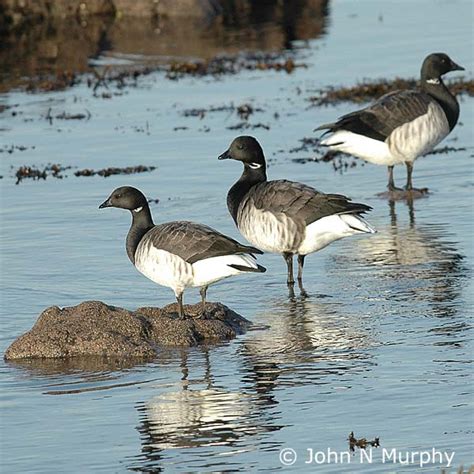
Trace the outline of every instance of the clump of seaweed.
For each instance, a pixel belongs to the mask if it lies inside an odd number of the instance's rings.
[[[251,124],[245,121],[244,121],[237,123],[237,124],[226,127],[227,129],[232,130],[245,130],[250,129],[252,130],[261,128],[266,130],[270,130],[270,126],[267,124],[261,123]]]
[[[59,179],[61,179],[65,176],[62,173],[66,170],[71,168],[70,166],[66,167],[63,167],[59,164],[48,164],[41,169],[35,166],[23,166],[19,167],[15,173],[15,176],[17,180],[15,184],[19,184],[23,179],[44,180],[49,176]]]
[[[359,164],[364,167],[364,161],[359,161],[347,154],[337,151],[327,150],[327,148],[320,145],[320,138],[304,137],[298,141],[302,144],[289,150],[289,153],[309,152],[314,154],[316,156],[292,158],[293,163],[305,164],[309,162],[318,163],[331,163],[335,171],[342,173],[346,171],[350,168],[354,168]]]
[[[139,166],[119,167],[110,167],[98,170],[88,169],[84,169],[74,172],[74,175],[78,177],[80,176],[83,177],[97,176],[108,177],[114,175],[126,175],[133,174],[137,173],[150,172],[157,168],[154,166],[137,165]]]
[[[405,79],[397,77],[391,80],[385,79],[374,81],[365,81],[354,86],[348,87],[331,87],[318,91],[317,95],[307,98],[311,103],[316,106],[336,104],[342,102],[349,102],[362,103],[376,99],[389,92],[397,90],[403,90],[417,88],[417,81],[414,79]],[[467,94],[474,97],[474,80],[461,78],[456,80],[447,82],[447,85],[453,94]]]
[[[207,60],[201,60],[181,62],[173,62],[167,67],[166,76],[169,79],[176,80],[188,76],[208,76],[206,75],[218,76],[226,74],[235,74],[244,70],[250,71],[255,70],[266,71],[264,70],[284,71],[290,74],[295,68],[308,67],[303,63],[296,63],[292,57],[286,57],[281,53],[245,53],[236,55],[219,55]]]
[[[257,112],[263,112],[263,109],[256,107],[249,103],[244,103],[237,106],[233,104],[220,106],[212,106],[208,108],[198,108],[186,109],[181,112],[184,117],[196,117],[202,119],[209,113],[222,112],[227,112],[231,115],[234,111],[238,115],[241,120],[247,121],[251,115]]]
[[[11,145],[9,146],[5,146],[0,148],[0,153],[4,153],[5,152],[9,154],[11,154],[15,152],[16,151],[25,151],[29,149],[34,149],[37,147],[33,146],[29,147],[22,145]]]
[[[31,166],[21,166],[16,170],[15,175],[17,179],[16,184],[19,184],[23,179],[44,180],[48,177],[52,177],[60,179],[67,177],[63,172],[72,168],[72,166],[68,166],[64,167],[59,164],[49,164],[43,167]],[[157,168],[154,166],[137,165],[139,166],[117,167],[110,167],[98,170],[86,169],[78,170],[74,172],[74,176],[79,177],[84,177],[97,176],[108,177],[114,175],[126,175],[147,172],[151,172]]]
[[[371,447],[380,447],[380,442],[379,437],[375,437],[374,440],[368,440],[365,438],[361,438],[357,439],[354,435],[354,434],[353,430],[349,435],[348,439],[349,443],[349,447],[351,452],[354,452],[356,447],[360,449],[365,449],[370,446]]]
[[[50,75],[30,78],[26,86],[26,90],[29,92],[44,91],[42,92],[60,91],[78,84],[81,82],[80,76],[74,72],[66,70],[60,71],[55,75]]]

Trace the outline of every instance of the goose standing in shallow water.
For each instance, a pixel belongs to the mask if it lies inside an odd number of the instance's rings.
[[[107,200],[101,204],[98,208],[114,207],[129,210],[132,215],[132,223],[126,239],[126,248],[129,259],[140,272],[156,283],[173,289],[178,302],[180,318],[184,318],[183,299],[184,289],[188,287],[201,287],[202,309],[204,314],[205,306],[206,292],[209,285],[222,279],[245,272],[266,272],[265,268],[257,264],[254,255],[264,253],[253,247],[243,245],[207,226],[187,221],[178,221],[154,225],[147,200],[138,189],[126,186],[115,189]]]
[[[253,245],[264,251],[282,254],[287,264],[287,283],[291,288],[294,284],[293,269],[293,256],[298,254],[298,283],[303,292],[302,279],[305,256],[323,248],[332,242],[354,234],[375,232],[360,215],[372,209],[364,204],[354,203],[347,197],[337,194],[324,194],[305,184],[284,180],[267,181],[265,160],[262,148],[255,138],[248,136],[241,136],[234,139],[227,151],[220,155],[218,159],[234,159],[243,163],[244,170],[240,178],[230,189],[227,196],[227,203],[230,214],[243,236]]]
[[[347,153],[372,163],[387,166],[389,175],[388,188],[390,192],[399,192],[403,190],[395,187],[393,172],[394,165],[404,163],[407,168],[407,179],[405,191],[423,194],[428,190],[414,189],[412,183],[413,162],[420,156],[429,152],[450,133],[458,121],[459,113],[459,104],[442,81],[441,76],[451,71],[464,70],[464,68],[456,64],[445,53],[433,53],[426,57],[421,68],[421,81],[420,90],[409,90],[395,91],[384,95],[371,105],[363,109],[344,115],[335,122],[322,125],[314,130],[328,130],[324,133],[330,135],[320,142],[333,150]]]

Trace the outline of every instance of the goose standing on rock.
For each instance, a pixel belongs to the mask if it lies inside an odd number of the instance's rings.
[[[147,200],[143,194],[136,188],[126,186],[115,189],[107,200],[101,204],[98,208],[114,207],[129,210],[132,215],[132,223],[126,239],[126,248],[128,257],[137,270],[156,283],[173,289],[178,302],[180,318],[185,318],[183,303],[183,292],[186,287],[201,287],[202,307],[202,315],[205,310],[206,292],[209,285],[225,278],[245,272],[266,272],[265,268],[257,264],[254,254],[262,254],[261,250],[240,243],[207,226],[187,221],[178,221],[154,225]]]
[[[391,193],[401,193],[401,189],[395,187],[393,172],[394,165],[404,163],[407,168],[407,179],[405,192],[422,195],[428,191],[424,189],[414,189],[412,185],[413,162],[420,156],[428,153],[451,132],[459,118],[459,105],[455,97],[443,83],[441,76],[451,71],[464,70],[464,68],[455,63],[445,53],[434,53],[427,56],[422,65],[420,90],[404,90],[387,93],[371,105],[363,109],[344,115],[335,122],[322,125],[314,130],[328,130],[324,133],[329,135],[320,144],[333,150],[347,153],[372,163],[387,166],[389,175],[388,188]]]
[[[282,254],[287,264],[287,284],[292,288],[294,283],[293,270],[293,256],[298,255],[298,283],[303,293],[302,278],[305,256],[325,247],[334,241],[355,234],[376,232],[360,215],[372,209],[364,204],[354,203],[348,198],[339,194],[324,194],[305,184],[286,180],[267,181],[265,157],[262,148],[256,139],[250,136],[239,136],[233,140],[228,150],[219,156],[219,160],[232,159],[243,162],[244,168],[241,178],[230,188],[227,197],[228,209],[240,232],[251,244],[264,251]]]

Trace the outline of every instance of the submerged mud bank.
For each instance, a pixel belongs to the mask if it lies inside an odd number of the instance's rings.
[[[131,311],[105,304],[99,301],[87,301],[73,307],[60,308],[53,306],[43,311],[32,329],[15,340],[6,351],[4,356],[5,360],[11,360],[33,358],[62,358],[91,356],[153,357],[158,346],[182,346],[186,347],[229,340],[245,332],[251,323],[221,303],[207,303],[205,313],[201,317],[201,304],[185,305],[186,319],[178,319],[176,304],[170,304],[162,308],[146,307]]]
[[[36,1],[6,0],[0,7],[0,39],[4,47],[0,49],[0,91],[24,86],[26,78],[43,77],[41,90],[48,86],[44,76],[55,77],[56,87],[67,87],[75,83],[77,76],[102,63],[102,58],[116,54],[127,63],[156,64],[163,61],[169,65],[172,75],[186,71],[201,71],[211,59],[221,55],[234,56],[243,50],[273,52],[291,49],[291,41],[317,38],[325,32],[329,0],[273,0],[262,2],[251,0],[159,0],[116,0],[86,1],[72,0]],[[286,71],[293,68],[292,63],[283,61],[272,66]],[[35,81],[26,81],[31,86]]]

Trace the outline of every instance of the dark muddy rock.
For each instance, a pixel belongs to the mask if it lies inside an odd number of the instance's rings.
[[[162,308],[143,308],[133,311],[108,305],[98,301],[88,301],[73,307],[60,308],[56,306],[50,307],[42,313],[32,329],[14,341],[4,354],[6,360],[34,358],[65,358],[85,356],[147,358],[155,356],[157,346],[191,346],[228,340],[244,333],[251,323],[220,303],[207,303],[205,314],[201,317],[201,305],[185,305],[186,320],[178,319],[176,303]]]

